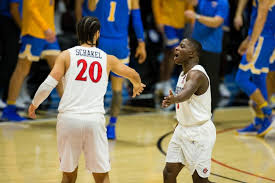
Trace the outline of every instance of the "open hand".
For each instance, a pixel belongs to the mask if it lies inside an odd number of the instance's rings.
[[[165,99],[162,101],[162,107],[165,108],[166,108],[170,105],[175,103],[175,98],[173,93],[171,89],[169,92],[169,96],[163,98]]]
[[[28,114],[30,118],[35,119],[36,117],[35,110],[38,108],[36,107],[32,104],[31,103],[28,110]]]
[[[133,98],[137,96],[138,95],[139,96],[143,91],[146,86],[146,85],[143,84],[143,83],[139,83],[141,84],[135,85],[133,87],[133,95],[132,96]]]

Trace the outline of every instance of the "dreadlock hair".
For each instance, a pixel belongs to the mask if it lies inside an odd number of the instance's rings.
[[[95,17],[88,16],[84,16],[77,24],[76,29],[78,40],[78,41],[80,45],[85,43],[90,45],[93,46],[97,46],[98,42],[97,40],[95,45],[95,43],[93,43],[94,34],[95,36],[96,32],[100,30],[100,24],[99,20]]]

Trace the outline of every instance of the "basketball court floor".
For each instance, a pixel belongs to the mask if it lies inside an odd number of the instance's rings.
[[[119,119],[117,126],[117,141],[109,141],[112,169],[110,173],[110,178],[112,183],[162,183],[162,173],[165,163],[165,153],[176,122],[174,118],[175,113],[168,113],[156,111],[154,112],[128,114],[122,115]],[[275,131],[268,134],[265,139],[256,137],[246,136],[236,136],[235,129],[246,125],[252,117],[251,111],[247,108],[231,108],[224,110],[219,110],[215,113],[214,118],[217,131],[217,138],[212,158],[212,167],[210,181],[218,183],[232,183],[236,182],[247,183],[268,183],[275,182]],[[56,135],[56,119],[52,116],[49,118],[21,123],[0,123],[0,183],[56,183],[61,182],[61,173],[59,170],[59,161],[57,152]],[[78,183],[93,182],[91,175],[85,169],[85,163],[82,155],[79,165]],[[186,169],[183,169],[178,178],[178,183],[192,183],[191,177]]]

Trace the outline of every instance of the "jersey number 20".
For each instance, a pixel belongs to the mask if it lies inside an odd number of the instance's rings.
[[[96,83],[101,79],[102,75],[102,68],[101,64],[97,61],[95,61],[91,63],[89,69],[89,76],[92,81],[92,82]],[[78,68],[81,63],[83,65],[82,68],[77,76],[75,80],[83,81],[87,81],[87,76],[84,75],[86,71],[88,65],[86,61],[87,60],[82,59],[77,61],[77,66]],[[94,76],[95,66],[96,64],[98,69],[97,75],[96,79]]]
[[[111,1],[110,4],[110,10],[109,15],[107,20],[110,22],[114,22],[115,20],[115,16],[116,6],[116,2],[115,1]]]

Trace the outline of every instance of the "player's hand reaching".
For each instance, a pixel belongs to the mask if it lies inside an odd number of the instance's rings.
[[[246,60],[249,62],[251,62],[253,58],[254,49],[254,45],[253,44],[249,44],[249,45],[246,52]]]
[[[165,108],[166,108],[170,105],[175,103],[175,97],[172,91],[171,89],[169,92],[169,96],[163,98],[165,99],[162,101],[162,107]]]
[[[28,110],[28,114],[30,118],[35,119],[36,117],[35,110],[38,108],[36,107],[32,104],[31,103]]]
[[[51,43],[55,42],[56,40],[56,36],[54,32],[50,29],[46,29],[48,30],[44,31],[46,41],[47,41]]]
[[[144,62],[147,56],[145,47],[145,43],[144,42],[140,42],[139,41],[138,46],[136,50],[135,58],[139,57],[138,58],[138,63],[141,64]]]
[[[133,87],[133,95],[132,96],[133,98],[140,95],[143,91],[146,86],[147,85],[142,84],[144,83],[140,83],[138,84],[134,84]]]

